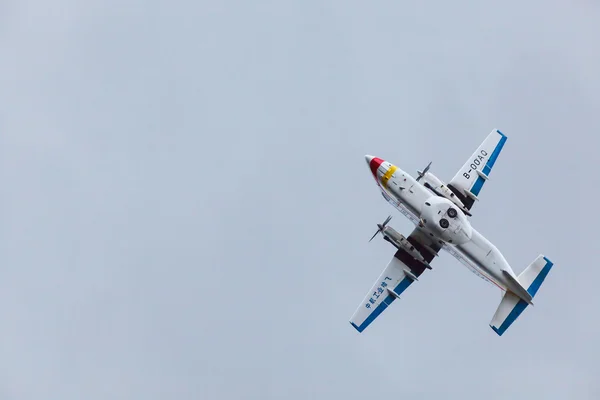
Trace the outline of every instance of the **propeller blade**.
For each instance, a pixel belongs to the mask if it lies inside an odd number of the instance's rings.
[[[432,161],[430,161],[423,171],[417,170],[418,176],[416,180],[418,182],[421,178],[425,177],[424,176],[428,171],[429,170],[432,163]]]
[[[426,167],[423,172],[423,174],[426,174],[430,168],[430,167],[432,163],[432,161],[430,161]]]
[[[389,215],[383,223],[382,226],[384,226],[384,227],[389,223],[392,218],[391,214],[390,217]]]
[[[369,241],[370,243],[380,231],[379,228],[371,238]]]

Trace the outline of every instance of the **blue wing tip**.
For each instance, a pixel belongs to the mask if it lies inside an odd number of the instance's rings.
[[[553,262],[546,257],[544,255],[544,259],[547,263],[547,264],[549,267],[550,269],[553,265]]]
[[[502,334],[503,334],[505,330],[500,330],[497,328],[491,325],[489,325],[492,329],[498,336],[502,336]]]
[[[507,136],[499,130],[497,128],[496,130],[503,138],[507,138]]]
[[[364,329],[365,328],[361,329],[357,326],[357,325],[350,321],[350,323],[360,334]]]

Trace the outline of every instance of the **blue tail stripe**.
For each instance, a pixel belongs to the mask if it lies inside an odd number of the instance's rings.
[[[359,332],[363,331],[396,299],[392,295],[388,295],[375,309],[360,326],[358,326],[352,322],[350,322],[353,327]],[[394,288],[394,292],[399,295],[412,283],[412,280],[406,277]]]
[[[553,265],[553,264],[550,260],[545,257],[543,258],[546,260],[546,264],[531,284],[527,290],[531,295],[532,297],[535,296],[541,285],[551,269]]]
[[[528,305],[524,300],[520,300],[513,309],[504,321],[499,328],[490,325],[493,330],[500,336],[506,331],[511,324],[515,321]]]
[[[508,137],[498,130],[495,130],[502,136],[499,142],[496,146],[490,157],[487,162],[482,171],[485,175],[489,175],[489,174],[497,159]],[[478,195],[485,181],[483,178],[478,176],[477,180],[476,180],[471,189],[471,193]]]

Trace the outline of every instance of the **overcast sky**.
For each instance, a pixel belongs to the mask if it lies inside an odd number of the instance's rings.
[[[598,222],[598,114],[600,107],[600,4],[595,1],[297,1],[5,0],[0,3],[0,396],[3,400],[56,399],[361,399],[384,398],[443,399],[599,399],[600,393]],[[361,335],[352,328],[348,320],[395,251],[382,240],[366,243],[380,221],[392,213],[391,225],[407,235],[413,226],[381,198],[364,161],[365,153],[380,156],[412,174],[433,160],[432,172],[447,181],[494,127],[509,138],[474,209],[472,224],[498,246],[518,274],[542,252],[556,264],[530,306],[501,338],[488,327],[502,294],[443,252],[430,270]]]

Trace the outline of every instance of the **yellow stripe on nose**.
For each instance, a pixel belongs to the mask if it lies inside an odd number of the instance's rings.
[[[382,177],[381,180],[383,186],[387,189],[387,185],[389,180],[395,172],[397,169],[397,167],[393,165],[390,165],[389,169],[386,172]]]

